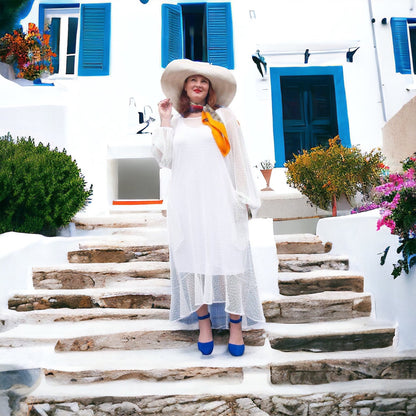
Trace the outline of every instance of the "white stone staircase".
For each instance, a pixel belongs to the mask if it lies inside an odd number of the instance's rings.
[[[330,255],[330,243],[323,244],[315,235],[276,236],[276,248],[279,261],[279,295],[272,294],[263,300],[266,325],[243,332],[247,349],[243,357],[231,357],[227,351],[227,331],[214,330],[215,348],[212,356],[202,357],[196,347],[198,329],[169,321],[169,284],[168,249],[159,228],[164,228],[165,218],[154,213],[127,217],[122,215],[79,221],[76,227],[89,229],[91,241],[83,243],[77,251],[68,253],[68,264],[33,267],[33,290],[17,293],[10,298],[4,333],[0,333],[0,353],[4,364],[18,363],[21,368],[43,368],[43,376],[38,387],[22,403],[17,415],[67,416],[114,415],[370,415],[414,415],[416,411],[416,352],[400,353],[394,349],[395,328],[389,323],[376,321],[372,308],[371,295],[363,292],[363,276],[348,270],[348,257]]]

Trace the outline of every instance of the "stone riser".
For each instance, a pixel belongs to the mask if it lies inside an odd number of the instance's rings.
[[[103,371],[97,370],[75,371],[65,371],[50,369],[45,369],[44,373],[47,380],[51,380],[55,383],[66,384],[85,384],[97,382],[102,382],[126,380],[130,380],[153,381],[157,382],[166,381],[177,381],[197,379],[214,379],[218,380],[228,378],[241,382],[243,378],[243,369],[240,367],[189,367],[185,368],[138,370],[117,370]]]
[[[263,302],[263,310],[267,322],[282,323],[301,323],[330,321],[348,319],[369,316],[371,313],[371,297],[368,295],[354,296],[342,298],[328,298],[323,294],[319,294],[322,296],[308,295],[304,295],[301,297],[290,297],[283,299]],[[339,294],[343,292],[331,292]]]
[[[124,282],[134,281],[134,279],[147,279],[154,278],[169,279],[170,275],[170,268],[168,262],[162,262],[142,261],[144,262],[124,263],[96,264],[82,264],[70,266],[51,267],[45,268],[33,268],[33,284],[36,289],[49,289],[53,290],[60,289],[73,289],[100,288],[117,285]]]
[[[168,246],[164,245],[156,245],[154,246],[132,246],[120,248],[95,248],[73,251],[68,252],[67,256],[69,263],[120,263],[134,261],[150,261],[169,262],[169,253]]]
[[[340,351],[351,351],[361,349],[384,348],[391,346],[395,335],[395,329],[389,329],[367,332],[360,332],[358,329],[355,333],[345,334],[331,334],[315,336],[293,337],[278,337],[268,336],[272,348],[278,350],[287,352],[302,351],[307,351],[319,353],[323,352]]]
[[[322,244],[322,242],[310,242],[312,243],[304,242],[276,242],[276,250],[277,254],[322,254],[330,252],[332,248],[332,244],[330,243]]]
[[[362,276],[351,276],[345,277],[339,276],[335,276],[330,278],[324,278],[304,279],[300,278],[286,281],[279,280],[279,294],[287,296],[294,296],[306,294],[320,293],[327,291],[342,291],[363,292],[364,286],[364,280]]]
[[[287,384],[296,385],[300,384],[313,385],[330,383],[335,382],[345,382],[354,380],[369,379],[416,379],[416,358],[401,358],[366,358],[351,360],[351,359],[311,361],[279,365],[271,365],[271,382],[274,384]]]
[[[166,294],[157,295],[151,294],[135,294],[133,293],[95,296],[82,294],[51,294],[43,293],[40,295],[16,295],[8,301],[9,309],[18,311],[25,311],[66,308],[73,309],[107,308],[128,309],[170,309],[170,295]]]
[[[66,351],[96,351],[112,349],[113,350],[133,350],[156,349],[182,348],[197,344],[199,331],[195,330],[165,330],[167,331],[160,330],[158,331],[149,331],[127,332],[123,333],[81,337],[60,339],[56,342],[55,351],[59,352]],[[264,345],[265,339],[265,334],[264,330],[259,329],[255,330],[243,331],[243,336],[245,345],[250,346],[260,346]],[[228,343],[229,334],[229,330],[217,330],[213,329],[214,342],[219,345]]]
[[[406,391],[395,391],[393,387],[387,391],[379,392],[363,389],[359,392],[341,392],[337,393],[327,392],[311,394],[250,394],[246,395],[238,394],[233,395],[227,394],[160,395],[123,397],[92,397],[64,398],[58,399],[53,397],[39,398],[28,398],[21,408],[21,412],[15,416],[37,416],[48,410],[48,416],[56,416],[65,414],[65,416],[78,416],[82,414],[100,414],[105,410],[110,415],[133,415],[148,414],[154,416],[222,416],[226,415],[235,416],[301,415],[322,416],[349,416],[353,415],[384,416],[410,416],[415,414],[416,404],[416,388],[411,388]]]
[[[314,260],[287,260],[279,258],[279,263],[278,270],[281,272],[308,272],[316,270],[349,270],[349,263],[348,259],[342,260],[325,259],[319,260],[320,259]]]

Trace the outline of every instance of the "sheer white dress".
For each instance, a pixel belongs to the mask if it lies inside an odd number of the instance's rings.
[[[153,153],[161,167],[171,168],[171,174],[167,202],[171,276],[171,297],[170,319],[189,323],[197,321],[196,310],[203,304],[208,304],[213,328],[228,328],[228,314],[243,315],[243,327],[264,321],[262,306],[259,299],[249,243],[247,205],[254,211],[259,207],[260,201],[252,176],[239,124],[230,110],[224,108],[217,110],[226,127],[231,147],[230,153],[223,157],[212,135],[210,128],[202,124],[201,117],[191,118],[175,117],[172,121],[172,127],[159,127],[153,133]]]

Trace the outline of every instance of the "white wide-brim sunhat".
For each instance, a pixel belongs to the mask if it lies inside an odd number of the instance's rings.
[[[217,97],[217,104],[224,107],[228,106],[232,101],[236,93],[236,81],[231,71],[223,67],[203,62],[192,61],[187,59],[179,59],[170,62],[166,67],[161,78],[161,84],[162,90],[166,97],[171,99],[173,107],[178,111],[179,99],[184,87],[184,82],[189,76],[196,75],[201,75],[209,79]]]

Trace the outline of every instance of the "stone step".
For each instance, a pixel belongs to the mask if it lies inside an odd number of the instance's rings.
[[[147,350],[195,347],[198,340],[199,331],[196,326],[190,330],[188,326],[161,320],[119,320],[116,325],[110,321],[80,322],[64,322],[41,325],[33,325],[23,324],[4,332],[0,334],[0,347],[20,348],[41,345],[55,345],[55,351],[85,351],[114,350]],[[242,332],[246,346],[262,346],[265,342],[265,331],[261,329],[251,329]],[[228,341],[228,330],[214,330],[214,340],[217,345],[225,345]]]
[[[318,236],[311,234],[283,234],[279,235],[275,235],[275,239],[276,247],[277,254],[320,254],[327,253],[332,249],[332,244],[328,242],[324,244],[323,243]]]
[[[299,323],[338,320],[369,316],[371,312],[371,298],[370,294],[350,292],[324,292],[311,294],[294,296],[280,296],[273,299],[263,301],[263,310],[267,322],[286,323]]]
[[[278,258],[279,264],[278,268],[280,272],[308,272],[314,270],[324,269],[341,270],[348,270],[349,266],[349,260],[347,256],[336,256],[328,254],[278,254]]]
[[[286,415],[314,415],[330,416],[334,415],[408,416],[413,415],[416,404],[416,380],[361,380],[342,383],[334,389],[329,389],[328,385],[308,386],[307,391],[304,386],[270,386],[253,376],[242,382],[234,385],[226,381],[209,384],[204,380],[195,380],[189,383],[144,383],[127,385],[119,382],[98,383],[85,394],[85,385],[56,385],[45,380],[21,407],[21,413],[15,416],[59,415],[72,416],[103,414],[112,415],[138,415],[143,414],[173,416],[219,416],[228,415],[251,416]]]
[[[352,272],[339,270],[340,271],[328,270],[316,270],[309,272],[282,272],[278,274],[279,294],[289,296],[317,293],[328,291],[342,291],[363,292],[364,284],[364,278],[360,274]]]
[[[139,213],[128,213],[113,214],[104,216],[90,217],[76,216],[72,221],[77,229],[92,230],[99,228],[127,228],[150,227],[166,227],[166,217],[160,212],[143,212]]]
[[[273,384],[310,385],[345,382],[354,380],[385,379],[389,379],[406,380],[411,379],[416,380],[416,351],[412,355],[396,354],[392,354],[385,357],[374,357],[373,353],[369,351],[367,355],[363,354],[358,358],[341,357],[336,359],[324,359],[313,361],[302,361],[274,364],[270,366],[271,374],[271,381]]]
[[[17,294],[10,298],[8,302],[9,309],[19,312],[37,310],[66,308],[73,309],[110,308],[123,309],[170,309],[170,304],[169,281],[162,281],[160,285],[150,284],[146,280],[141,282],[135,282],[135,288],[115,289],[52,290],[42,290],[29,291]]]
[[[9,329],[21,324],[45,324],[57,322],[82,322],[102,320],[109,320],[113,321],[124,320],[133,320],[148,319],[169,320],[169,309],[137,309],[133,308],[127,309],[105,308],[81,309],[75,309],[61,308],[59,309],[50,309],[26,311],[27,312],[10,310],[6,313],[0,316],[0,320],[4,322],[4,329],[0,330]]]
[[[132,245],[123,247],[117,246],[102,248],[96,248],[82,249],[68,252],[68,259],[69,263],[118,263],[138,261],[148,261],[169,262],[169,251],[167,245],[142,245],[130,246]]]
[[[65,264],[52,266],[34,267],[32,271],[34,287],[40,289],[67,289],[100,288],[117,285],[139,278],[154,278],[169,279],[170,275],[170,269],[169,262],[145,261],[140,262],[124,263],[88,264]]]
[[[283,324],[274,324],[266,329],[267,336],[269,340],[271,348],[276,350],[288,352],[301,351],[307,351],[317,353],[336,351],[347,351],[385,348],[392,345],[395,334],[395,329],[391,324],[379,322],[368,318],[360,318],[350,320],[291,325]]]

